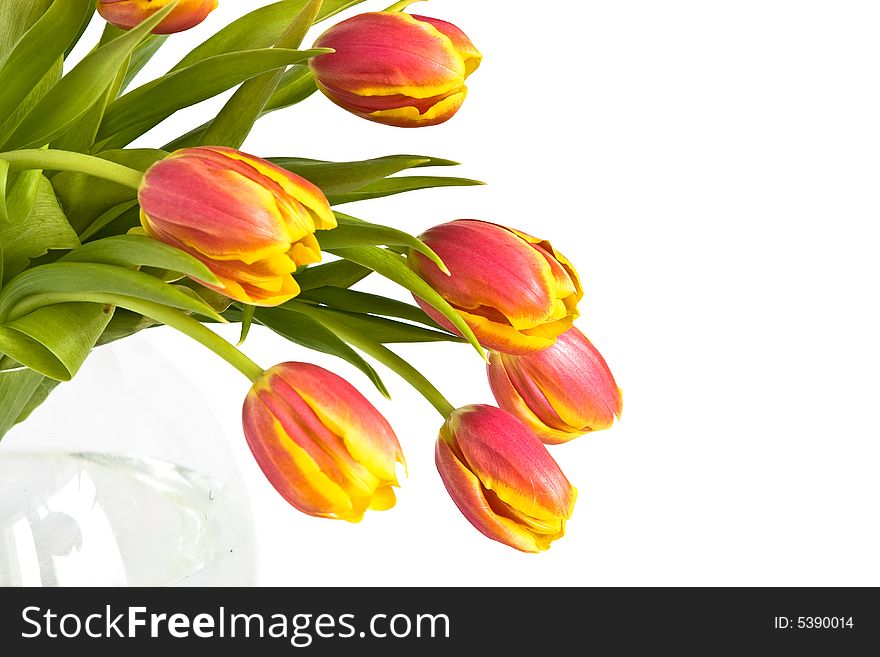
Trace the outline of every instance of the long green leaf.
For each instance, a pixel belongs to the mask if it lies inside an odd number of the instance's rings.
[[[165,269],[213,284],[219,284],[219,280],[203,263],[190,255],[176,248],[142,235],[131,234],[115,236],[93,241],[73,250],[62,258],[61,262],[86,262],[125,266],[143,266]]]
[[[171,71],[179,70],[218,55],[256,49],[268,48],[277,43],[291,23],[309,0],[284,0],[257,9],[234,21],[186,55]],[[325,0],[316,22],[321,21],[355,5],[360,4],[364,0]]]
[[[268,71],[248,80],[239,87],[206,129],[199,140],[202,145],[219,145],[238,148],[243,144],[258,118],[262,115],[264,107],[276,90],[285,72],[282,67],[273,71]],[[309,0],[296,16],[280,39],[273,45],[277,48],[292,49],[299,48],[308,30],[316,19],[324,0]]]
[[[457,342],[465,342],[462,338],[445,331],[434,330],[407,323],[367,314],[347,312],[322,307],[321,309],[347,324],[350,328],[355,329],[368,336],[375,341],[382,344],[393,343]]]
[[[275,91],[266,102],[260,117],[277,110],[289,107],[304,100],[318,90],[314,78],[306,65],[300,64],[291,67],[282,74],[281,79]],[[163,149],[171,151],[208,142],[203,137],[211,122],[207,122],[195,128],[166,144]]]
[[[336,287],[327,286],[302,292],[297,298],[316,302],[337,309],[357,313],[371,314],[389,317],[394,317],[416,322],[437,329],[445,330],[419,307],[397,300],[369,293]]]
[[[122,83],[120,87],[120,91],[124,91],[130,84],[136,76],[149,62],[164,44],[170,35],[150,35],[134,52],[131,56]]]
[[[4,275],[7,280],[25,269],[31,260],[44,255],[51,250],[66,250],[79,246],[80,242],[61,208],[49,182],[45,177],[41,176],[29,218],[15,223],[0,223],[0,241],[4,246]]]
[[[52,379],[66,381],[75,375],[112,317],[112,308],[90,303],[65,303],[40,308],[24,316],[0,326],[0,352]]]
[[[7,206],[7,185],[9,178],[10,169],[8,161],[0,160],[0,224],[10,221]],[[2,282],[2,275],[0,275],[0,282]]]
[[[484,359],[485,354],[473,332],[456,310],[420,277],[408,267],[403,258],[386,250],[377,247],[363,246],[333,250],[331,253],[371,269],[402,286],[429,304],[449,320]]]
[[[299,158],[269,158],[272,162],[305,178],[322,189],[325,194],[341,194],[355,191],[395,174],[408,169],[435,166],[450,166],[459,164],[452,161],[417,155],[393,155],[368,160],[345,162],[332,162]]]
[[[40,388],[45,380],[44,376],[30,369],[22,368],[17,370],[5,371],[0,371],[0,440],[25,414],[35,396],[39,395]]]
[[[336,205],[365,200],[380,198],[407,192],[442,187],[456,187],[485,185],[480,181],[463,178],[428,176],[409,176],[401,177],[386,178],[364,186],[352,192],[334,193],[328,193],[327,197],[331,205]]]
[[[59,59],[62,58],[67,48],[78,35],[80,26],[92,7],[92,0],[56,0],[52,5],[18,42],[8,56],[0,69],[0,116],[5,117],[12,113]]]
[[[320,49],[312,50],[263,49],[220,55],[176,71],[127,93],[109,105],[97,137],[101,148],[123,147],[132,134],[126,131],[136,127],[140,132],[153,127],[177,111],[212,97],[260,73],[299,62],[327,51]],[[124,132],[124,138],[113,137]]]
[[[0,65],[15,46],[18,41],[49,9],[54,0],[41,0],[15,1],[3,0],[0,4]]]
[[[382,363],[395,372],[421,394],[445,417],[453,410],[452,406],[432,383],[415,368],[402,358],[377,341],[326,311],[314,307],[307,304],[294,302],[290,304],[289,309],[316,320],[343,339]]]
[[[5,140],[4,148],[14,147],[23,148],[39,146],[50,142],[61,134],[91,108],[102,96],[132,52],[157,24],[173,9],[174,5],[168,5],[127,33],[90,53],[68,74],[55,85],[28,114],[9,138]]]
[[[302,291],[306,291],[327,286],[346,288],[351,286],[368,276],[373,271],[368,268],[346,260],[340,260],[307,268],[295,274],[295,278]]]
[[[279,84],[277,89],[271,96],[264,109],[264,114],[289,107],[306,99],[318,90],[314,77],[309,68],[304,65],[296,65],[287,71]]]
[[[368,245],[381,245],[406,247],[421,253],[435,264],[442,271],[448,274],[448,270],[438,255],[419,239],[403,231],[386,226],[371,223],[340,213],[335,213],[339,225],[332,230],[320,231],[316,235],[322,248],[326,250]]]
[[[91,3],[92,5],[87,13],[83,18],[76,35],[73,40],[68,46],[64,53],[64,59],[66,60],[82,37],[88,28],[96,12],[96,3]]]
[[[275,332],[291,341],[311,349],[338,357],[348,362],[363,372],[384,396],[389,397],[387,389],[377,372],[355,351],[331,331],[318,322],[298,313],[286,311],[280,307],[273,309],[258,309],[256,313],[257,320]]]
[[[42,170],[24,170],[18,174],[6,198],[7,212],[9,219],[12,223],[21,223],[25,221],[31,216],[40,185],[44,179]],[[36,220],[41,220],[38,216]]]
[[[223,320],[210,306],[172,286],[144,273],[113,265],[86,263],[70,263],[63,262],[48,264],[29,269],[12,280],[0,294],[0,321],[9,322],[27,314],[39,307],[68,301],[89,300],[96,295],[118,295],[132,297],[199,314],[219,321]]]
[[[103,214],[116,206],[135,200],[137,192],[129,187],[76,172],[60,172],[53,177],[52,183],[61,205],[77,233],[81,233]],[[102,158],[143,172],[155,162],[167,156],[167,152],[153,149],[127,149],[109,151],[98,154]]]

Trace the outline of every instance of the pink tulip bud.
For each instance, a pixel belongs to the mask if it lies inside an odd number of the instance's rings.
[[[570,328],[578,314],[577,305],[583,295],[578,276],[573,266],[547,242],[510,228],[477,220],[456,220],[430,229],[419,237],[438,254],[452,274],[448,277],[432,262],[417,252],[410,252],[409,265],[459,312],[485,347],[505,353],[523,354],[549,348],[558,336]],[[448,330],[454,331],[454,327],[432,307],[420,299],[415,299],[429,315]]]
[[[335,53],[314,57],[308,62],[320,90],[337,105],[361,117],[384,124],[401,127],[419,127],[439,124],[451,118],[461,106],[467,93],[465,79],[480,65],[481,55],[464,33],[454,25],[441,20],[397,12],[379,12],[357,15],[330,28],[315,43],[315,48],[333,48]]]
[[[604,359],[589,340],[575,327],[560,336],[554,345],[543,351],[520,356],[492,352],[488,368],[489,380],[493,393],[501,408],[521,419],[547,444],[557,444],[566,442],[585,433],[609,428],[622,411],[622,395]]]
[[[335,217],[323,193],[308,181],[267,161],[230,148],[198,147],[178,151],[148,168],[139,192],[142,225],[148,235],[185,251],[203,262],[221,281],[221,286],[208,286],[238,301],[260,306],[276,306],[297,295],[300,289],[292,275],[298,266],[319,262],[322,254],[314,231],[336,227]]]
[[[252,387],[245,401],[243,412],[243,427],[248,444],[259,466],[272,485],[292,506],[309,515],[359,522],[367,509],[384,510],[395,506],[395,496],[392,487],[397,486],[396,463],[404,463],[402,451],[393,430],[383,416],[352,386],[342,378],[322,368],[304,363],[289,362],[270,368]]]
[[[131,29],[168,5],[173,0],[98,0],[97,5],[97,10],[104,19],[115,26],[125,30]],[[202,22],[218,5],[217,0],[180,0],[175,9],[153,29],[153,33],[160,34],[169,34],[187,30]]]
[[[553,541],[563,536],[565,523],[571,516],[577,494],[543,444],[523,423],[504,411],[488,405],[471,405],[454,411],[441,429],[435,452],[437,468],[448,492],[461,512],[485,536],[525,552],[539,552],[547,549]]]

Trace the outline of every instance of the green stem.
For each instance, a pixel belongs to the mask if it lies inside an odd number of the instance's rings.
[[[262,368],[234,346],[209,329],[200,322],[182,311],[157,303],[123,295],[104,293],[58,293],[44,296],[43,305],[47,305],[70,302],[88,302],[121,307],[173,328],[195,340],[212,351],[238,370],[252,382],[257,380],[264,372]]]
[[[322,324],[339,337],[385,365],[413,386],[441,415],[444,419],[448,418],[454,409],[452,405],[434,385],[416,369],[402,358],[380,343],[365,337],[357,331],[352,330],[342,321],[312,305],[300,302],[285,303],[284,308],[307,316]]]
[[[401,0],[395,3],[383,11],[387,12],[399,12],[404,10],[410,5],[423,0]]]
[[[97,157],[69,151],[42,149],[25,149],[0,153],[0,160],[7,161],[12,169],[41,169],[55,171],[70,171],[77,172],[111,181],[135,189],[139,188],[143,177],[143,173],[134,169]]]

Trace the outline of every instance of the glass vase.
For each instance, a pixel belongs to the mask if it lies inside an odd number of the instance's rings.
[[[0,586],[90,586],[247,585],[253,582],[253,532],[244,487],[223,429],[214,420],[209,407],[187,378],[141,335],[95,350],[74,380],[57,388],[29,419],[12,429],[0,444]],[[144,390],[149,390],[156,403],[144,404]]]

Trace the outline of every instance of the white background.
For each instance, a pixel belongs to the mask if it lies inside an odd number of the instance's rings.
[[[543,555],[526,555],[485,539],[464,520],[447,496],[433,465],[433,445],[440,420],[432,408],[391,373],[382,369],[395,401],[384,401],[361,374],[341,361],[316,355],[256,328],[244,349],[262,365],[298,359],[320,363],[349,378],[387,415],[399,434],[410,467],[396,507],[355,525],[306,517],[288,506],[261,476],[240,434],[240,405],[249,385],[223,362],[169,330],[151,331],[118,348],[121,354],[149,342],[186,371],[215,412],[247,482],[256,527],[258,582],[269,585],[841,585],[880,584],[878,561],[878,387],[877,233],[880,162],[879,8],[876,2],[761,1],[644,1],[543,3],[437,0],[411,9],[457,23],[486,56],[461,113],[442,127],[404,131],[358,120],[319,96],[261,121],[244,148],[262,156],[287,155],[344,160],[398,153],[428,154],[465,163],[451,174],[483,179],[487,187],[425,191],[345,208],[352,214],[415,232],[460,216],[488,219],[548,238],[576,264],[587,288],[578,325],[603,352],[625,393],[624,419],[614,428],[550,450],[581,494],[566,536]],[[459,345],[421,345],[401,349],[458,405],[492,401],[481,363],[471,350]],[[170,41],[146,74],[161,74],[189,48],[230,20],[266,2],[221,0],[221,6],[203,25]],[[217,102],[184,111],[138,144],[156,146],[207,118]],[[181,403],[147,390],[145,404]],[[365,289],[400,293],[374,280]],[[385,5],[371,1],[351,14]]]

